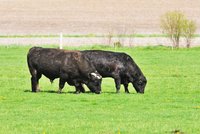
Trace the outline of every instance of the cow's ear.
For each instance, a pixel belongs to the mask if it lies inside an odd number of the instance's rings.
[[[102,76],[96,72],[93,72],[89,74],[89,78],[92,79],[102,79]]]

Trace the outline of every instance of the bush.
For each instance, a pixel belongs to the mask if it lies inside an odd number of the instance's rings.
[[[164,15],[161,18],[161,27],[163,30],[163,32],[167,34],[172,42],[174,47],[179,47],[179,42],[182,31],[183,23],[185,19],[186,18],[184,14],[178,11],[171,11],[173,12],[168,12]]]
[[[186,47],[189,48],[191,44],[191,41],[194,36],[193,36],[196,30],[196,23],[194,21],[190,20],[188,20],[186,19],[183,24],[183,36],[185,37],[186,43]]]
[[[118,47],[122,47],[123,46],[119,40],[118,42],[114,42],[114,46],[115,48]]]
[[[161,27],[164,33],[166,33],[169,37],[173,44],[173,48],[174,47],[178,48],[179,46],[179,41],[182,34],[186,39],[187,43],[187,47],[189,47],[191,42],[191,38],[192,38],[194,33],[196,29],[196,26],[194,21],[192,21],[188,20],[184,14],[182,12],[178,11],[172,11],[168,12],[161,17]]]

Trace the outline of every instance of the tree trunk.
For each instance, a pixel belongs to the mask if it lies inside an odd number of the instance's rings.
[[[188,39],[186,39],[187,44],[186,45],[187,48],[190,48],[190,42],[192,42]]]
[[[176,48],[179,48],[179,37],[178,37],[174,40],[176,40]]]

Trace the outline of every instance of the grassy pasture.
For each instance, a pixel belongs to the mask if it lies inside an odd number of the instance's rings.
[[[99,46],[83,47],[79,48],[71,47],[65,49],[99,49],[125,52],[131,55],[142,70],[148,80],[147,86],[144,95],[136,94],[134,89],[129,85],[130,94],[125,94],[122,86],[120,94],[116,94],[113,79],[103,79],[102,88],[103,93],[99,95],[93,94],[88,92],[84,94],[73,94],[74,88],[70,86],[66,85],[62,94],[57,94],[58,79],[51,85],[48,79],[42,77],[40,81],[40,86],[43,92],[37,93],[30,93],[30,76],[26,61],[26,55],[30,46],[23,47],[17,46],[5,47],[7,46],[0,46],[0,134],[11,134],[16,133],[25,134],[29,133],[42,134],[68,133],[75,134],[81,133],[82,134],[129,134],[133,133],[140,134],[169,133],[182,132],[190,134],[200,133],[200,56],[200,48],[182,49],[174,50],[164,47],[153,47],[119,48],[115,49],[110,47]]]

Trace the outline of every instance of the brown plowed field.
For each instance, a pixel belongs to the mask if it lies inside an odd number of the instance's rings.
[[[68,34],[86,34],[91,33],[98,34],[117,33],[123,34],[135,32],[138,33],[160,33],[159,22],[159,17],[167,11],[174,10],[180,10],[184,12],[188,17],[196,21],[198,26],[198,33],[200,30],[200,0],[0,0],[0,34],[53,34],[61,32]]]

